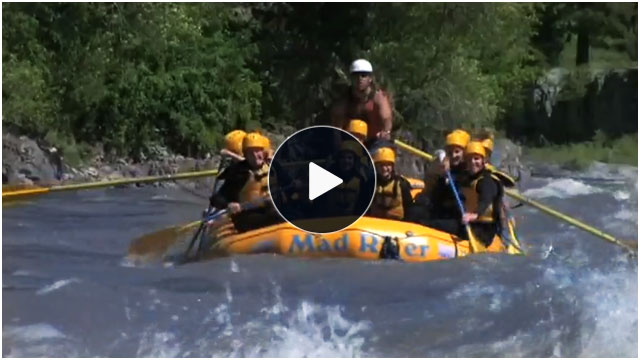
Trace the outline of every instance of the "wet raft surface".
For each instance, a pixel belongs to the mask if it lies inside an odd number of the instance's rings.
[[[206,202],[182,191],[145,188],[98,190],[45,196],[30,204],[3,209],[3,355],[8,356],[346,356],[534,356],[637,356],[637,262],[626,257],[623,250],[523,206],[516,210],[520,236],[530,256],[525,258],[497,254],[431,263],[368,262],[346,259],[303,260],[270,255],[239,256],[174,268],[155,267],[131,268],[121,261],[131,240],[150,231],[195,219]],[[637,238],[637,177],[633,171],[619,172],[600,169],[571,178],[532,178],[526,194],[623,238]]]

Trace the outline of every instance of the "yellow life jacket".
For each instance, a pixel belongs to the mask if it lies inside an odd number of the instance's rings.
[[[377,186],[375,195],[370,210],[371,216],[391,219],[402,220],[404,217],[404,213],[402,193],[400,185],[401,181],[401,176],[397,176],[385,186]]]
[[[499,202],[501,202],[502,192],[502,181],[489,170],[485,169],[483,173],[467,185],[461,188],[464,195],[465,211],[469,213],[477,213],[479,203],[479,199],[476,187],[477,187],[478,182],[486,176],[491,176],[491,178],[497,182],[498,188],[498,199],[494,199],[492,202],[482,214],[478,214],[478,218],[474,222],[486,222],[484,223],[498,222]]]
[[[249,176],[245,184],[242,188],[239,194],[238,199],[240,203],[248,202],[252,202],[262,198],[268,193],[268,179],[269,167],[265,162],[261,168],[257,170],[253,170],[249,171]]]
[[[516,181],[511,176],[495,167],[494,165],[487,163],[484,167],[491,172],[495,177],[497,177],[501,184],[505,187],[515,187],[516,185]]]

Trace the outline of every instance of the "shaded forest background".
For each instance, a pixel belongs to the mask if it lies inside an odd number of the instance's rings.
[[[188,156],[200,156],[219,147],[224,133],[236,128],[281,131],[283,126],[300,127],[327,121],[329,104],[346,91],[348,64],[361,56],[373,62],[377,81],[392,92],[396,109],[395,129],[414,134],[414,140],[430,143],[458,125],[474,130],[494,128],[525,144],[557,144],[637,133],[637,3],[472,4],[318,3],[305,4],[143,3],[2,3],[3,130],[42,139],[67,151],[83,155],[98,143],[112,156],[146,157],[158,145]]]

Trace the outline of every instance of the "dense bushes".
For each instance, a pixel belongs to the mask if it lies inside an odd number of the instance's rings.
[[[302,126],[327,121],[329,103],[344,91],[347,77],[344,72],[351,59],[364,56],[374,63],[379,83],[393,91],[397,112],[397,125],[426,138],[440,135],[443,131],[462,124],[472,128],[504,126],[509,109],[520,107],[527,88],[558,55],[557,45],[585,28],[577,23],[617,21],[606,36],[592,32],[589,39],[609,45],[621,54],[637,54],[632,31],[624,31],[630,22],[620,4],[614,6],[518,4],[423,4],[257,3],[253,4],[87,3],[47,4],[3,3],[3,125],[5,129],[68,144],[103,144],[108,153],[141,157],[157,144],[183,154],[201,155],[219,146],[222,134],[234,128],[277,128],[282,125]]]
[[[177,151],[193,154],[202,152],[220,140],[220,133],[236,126],[243,126],[259,115],[261,88],[256,76],[247,66],[247,61],[257,55],[257,48],[250,40],[250,32],[242,29],[241,22],[227,5],[219,4],[75,4],[3,4],[3,123],[17,128],[22,132],[42,137],[52,130],[68,135],[76,140],[91,143],[102,142],[107,150],[136,155],[154,143],[164,144]]]

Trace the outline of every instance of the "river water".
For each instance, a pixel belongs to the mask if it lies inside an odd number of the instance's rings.
[[[163,357],[223,357],[234,356],[281,357],[299,356],[320,357],[451,357],[455,356],[526,357],[638,357],[638,262],[616,246],[560,222],[525,205],[515,209],[520,238],[529,256],[487,255],[430,263],[372,262],[344,259],[308,260],[269,255],[238,256],[175,267],[156,265],[134,268],[122,260],[132,239],[160,228],[197,219],[207,200],[180,189],[145,188],[107,189],[45,195],[30,203],[2,208],[2,283],[2,356]],[[637,168],[599,165],[580,173],[551,174],[526,180],[524,194],[581,219],[623,239],[638,239]]]

